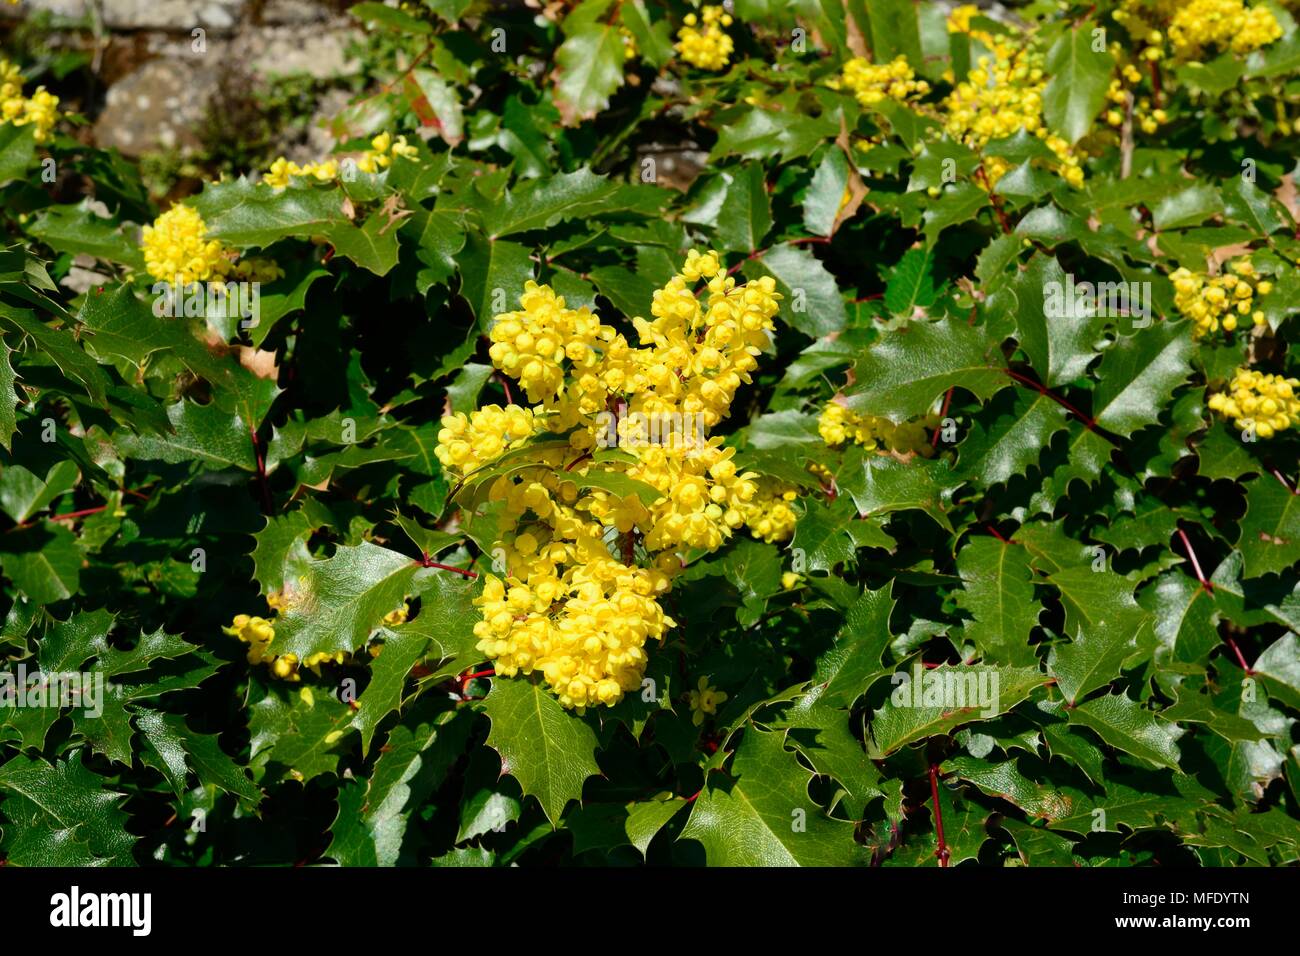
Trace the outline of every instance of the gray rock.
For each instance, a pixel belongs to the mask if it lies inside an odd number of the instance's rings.
[[[185,154],[201,145],[195,131],[201,124],[218,86],[217,68],[205,59],[169,59],[150,60],[114,85],[107,94],[104,109],[95,123],[96,142],[105,147],[116,147],[128,156],[138,156],[151,152],[177,149]]]

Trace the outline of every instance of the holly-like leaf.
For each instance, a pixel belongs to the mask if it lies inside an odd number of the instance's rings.
[[[886,333],[860,357],[853,371],[857,384],[847,391],[847,405],[856,412],[887,418],[897,423],[922,414],[949,388],[961,387],[983,400],[1010,383],[1000,352],[985,330],[967,325],[965,321],[946,318],[935,322],[914,322],[902,329]]]
[[[965,625],[963,633],[975,646],[985,660],[1021,666],[1036,665],[1037,659],[1034,648],[1029,641],[1030,633],[1037,624],[1043,607],[1034,597],[1034,577],[1025,547],[1000,541],[991,536],[976,536],[957,555],[957,569],[964,587],[955,593],[956,604],[974,619]]]
[[[569,800],[580,799],[585,779],[600,772],[594,758],[598,743],[596,735],[585,719],[563,708],[553,694],[538,682],[521,677],[517,679],[497,678],[482,705],[492,724],[487,743],[501,754],[503,773],[508,773],[518,780],[524,794],[536,797],[552,826],[557,826]]]
[[[288,582],[284,596],[287,606],[276,621],[276,634],[271,646],[274,654],[294,653],[300,660],[319,653],[351,652],[364,645],[388,613],[400,607],[405,597],[413,591],[416,574],[429,575],[415,561],[399,553],[368,542],[354,547],[340,545],[332,557],[310,562],[296,581]]]
[[[882,756],[890,754],[902,747],[936,735],[949,733],[958,727],[975,720],[987,720],[1007,712],[1030,696],[1034,689],[1047,683],[1049,678],[1036,668],[981,665],[942,666],[925,670],[918,663],[910,673],[900,672],[907,679],[896,683],[890,699],[877,710],[869,725],[876,752]]]
[[[1095,118],[1106,101],[1106,94],[1115,62],[1113,55],[1104,47],[1099,51],[1095,49],[1094,32],[1087,20],[1073,24],[1061,33],[1047,54],[1047,71],[1050,78],[1043,92],[1043,113],[1048,123],[1071,143],[1075,143],[1088,133]]]
[[[1179,770],[1180,752],[1176,742],[1183,732],[1176,724],[1159,721],[1154,714],[1123,694],[1118,692],[1086,701],[1067,711],[1069,722],[1092,730],[1106,743],[1155,766]]]
[[[785,733],[760,731],[750,727],[737,750],[728,780],[720,774],[709,774],[704,789],[696,799],[680,838],[698,840],[704,847],[708,863],[713,866],[837,866],[864,862],[862,848],[853,841],[853,824],[829,818],[812,800],[807,790],[811,775],[798,764],[795,755],[784,748]]]
[[[1245,484],[1247,510],[1240,523],[1241,530],[1238,545],[1243,557],[1243,579],[1250,579],[1273,573],[1283,573],[1294,568],[1300,561],[1300,497],[1271,475],[1262,475]]]
[[[1193,346],[1186,323],[1165,321],[1129,336],[1123,336],[1107,351],[1098,368],[1098,384],[1093,394],[1093,410],[1096,424],[1126,437],[1140,427],[1157,422],[1161,411],[1168,403],[1171,392],[1191,375],[1190,358]]]

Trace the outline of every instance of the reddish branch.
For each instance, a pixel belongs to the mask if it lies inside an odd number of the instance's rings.
[[[250,425],[250,435],[255,455],[256,469],[264,513],[268,514],[272,513],[272,503],[270,495],[266,469],[259,439],[256,433],[256,428]]]
[[[1204,590],[1208,593],[1213,593],[1213,586],[1211,582],[1206,579],[1196,554],[1186,533],[1181,528],[1177,528],[1177,533],[1190,559],[1197,579]]]
[[[1044,396],[1049,398],[1077,417],[1086,428],[1097,433],[1110,440],[1106,435],[1097,429],[1095,420],[1082,412],[1066,400],[1052,392],[1040,383],[1007,367],[1004,372],[1015,381],[1021,384],[1034,389]]]
[[[937,848],[935,854],[939,859],[941,868],[947,868],[950,855],[944,835],[942,815],[939,800],[939,769],[937,764],[931,764],[929,771],[929,776],[932,794],[934,817],[937,839]]]
[[[440,563],[432,560],[427,552],[423,552],[422,559],[417,563],[422,567],[444,570],[459,574],[472,579],[477,578],[478,574],[475,572],[453,566]]]

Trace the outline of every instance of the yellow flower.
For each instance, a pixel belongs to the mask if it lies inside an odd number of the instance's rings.
[[[697,689],[689,692],[689,705],[693,713],[693,722],[697,727],[704,722],[706,715],[715,715],[719,704],[728,699],[728,695],[711,686],[707,677],[701,677],[698,682]]]
[[[792,590],[800,586],[803,582],[803,576],[797,573],[789,571],[783,573],[781,581],[783,590]]]
[[[905,56],[900,55],[889,63],[873,64],[862,57],[856,57],[846,62],[842,70],[841,85],[852,91],[860,104],[864,106],[871,106],[887,99],[905,103],[919,98],[930,92],[929,84],[923,80],[917,80]]]
[[[675,48],[688,63],[700,69],[715,71],[724,69],[735,46],[731,38],[722,28],[732,25],[732,17],[719,6],[705,6],[701,12],[701,20],[693,14],[686,14],[684,25],[679,31]],[[697,28],[702,19],[702,30]]]
[[[1258,437],[1267,439],[1284,430],[1300,426],[1300,401],[1297,397],[1300,380],[1253,371],[1244,367],[1237,369],[1227,391],[1212,394],[1207,401],[1209,408],[1234,421],[1237,427],[1243,430],[1252,428]]]
[[[1175,291],[1175,305],[1181,314],[1192,320],[1194,338],[1202,338],[1219,331],[1234,332],[1248,315],[1252,326],[1266,325],[1266,315],[1252,305],[1255,292],[1265,295],[1273,289],[1269,281],[1258,281],[1249,258],[1241,258],[1231,263],[1227,271],[1217,276],[1194,273],[1185,268],[1179,268],[1170,275]]]
[[[59,118],[57,107],[60,100],[40,85],[29,98],[23,96],[21,71],[7,60],[0,58],[0,122],[7,122],[16,126],[33,125],[35,142],[40,143],[47,141],[50,133]]]
[[[897,452],[901,454],[914,453],[927,457],[934,454],[929,432],[938,424],[937,416],[928,416],[920,420],[895,424],[887,419],[858,414],[837,401],[832,400],[824,408],[819,419],[819,434],[827,445],[837,447],[850,443],[861,445],[866,449]],[[809,468],[820,477],[829,478],[829,473]]]
[[[142,246],[147,270],[150,276],[161,282],[170,282],[178,279],[183,284],[226,278],[232,264],[222,243],[207,238],[207,227],[200,214],[190,206],[175,205],[152,223],[144,227]]]

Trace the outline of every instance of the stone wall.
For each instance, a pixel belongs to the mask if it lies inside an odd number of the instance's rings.
[[[320,79],[342,78],[356,72],[359,65],[348,57],[348,46],[363,36],[346,11],[350,3],[325,0],[23,0],[18,7],[0,3],[0,25],[43,11],[54,17],[53,46],[91,50],[102,85],[87,102],[74,104],[93,121],[93,138],[98,145],[117,148],[130,157],[175,150],[184,155],[200,147],[199,128],[211,110],[220,109],[223,91],[236,87],[243,89],[278,76],[303,74]],[[328,137],[312,123],[306,143],[286,143],[286,151],[298,158],[314,158],[330,149]],[[331,96],[321,106],[332,116],[347,99]]]

